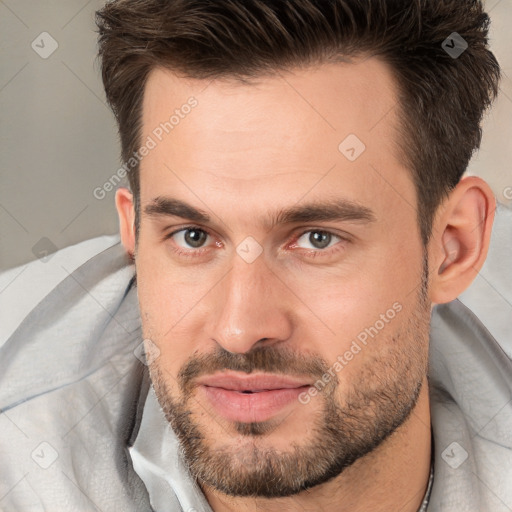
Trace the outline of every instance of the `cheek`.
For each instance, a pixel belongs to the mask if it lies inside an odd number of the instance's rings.
[[[180,268],[172,262],[166,253],[165,248],[148,244],[144,245],[141,240],[136,260],[137,282],[138,295],[143,319],[150,317],[154,327],[160,331],[165,328],[170,329],[175,322],[186,313],[193,303],[198,301],[204,279],[192,271]]]
[[[316,276],[314,287],[305,276],[299,277],[305,281],[296,280],[297,289],[307,291],[304,295],[307,304],[327,328],[323,330],[325,337],[312,330],[311,340],[315,340],[314,350],[323,357],[330,366],[336,365],[335,371],[344,372],[344,377],[353,377],[367,362],[389,358],[398,346],[406,343],[404,332],[414,312],[420,287],[423,267],[421,251],[410,249],[408,260],[396,262],[400,251],[380,251],[378,257],[363,259],[348,272],[333,274],[324,279]]]
[[[317,317],[322,320],[333,336],[339,339],[346,339],[354,337],[362,330],[375,324],[384,315],[384,320],[395,317],[396,309],[402,309],[405,303],[414,298],[414,290],[420,282],[419,264],[416,260],[414,265],[397,265],[392,258],[388,258],[381,252],[378,257],[361,259],[358,263],[341,269],[337,272],[304,271],[287,279],[290,288]]]
[[[139,251],[136,264],[137,276],[137,290],[143,333],[144,337],[152,340],[159,348],[161,354],[166,362],[165,367],[169,370],[171,363],[180,359],[180,352],[184,352],[188,344],[182,342],[181,338],[186,335],[189,339],[194,335],[190,328],[190,323],[185,334],[182,327],[187,324],[186,319],[199,299],[198,287],[188,282],[184,282],[177,272],[162,262],[162,258],[157,257],[152,251]],[[167,356],[172,352],[172,357]],[[179,338],[179,342],[173,342]]]

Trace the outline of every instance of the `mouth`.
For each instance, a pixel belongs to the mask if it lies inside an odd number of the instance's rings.
[[[300,394],[308,389],[312,384],[302,379],[270,374],[249,375],[236,372],[225,372],[205,377],[198,380],[198,389],[212,408],[212,411],[228,420],[247,423],[267,421],[284,410],[289,408],[298,403],[298,398]]]

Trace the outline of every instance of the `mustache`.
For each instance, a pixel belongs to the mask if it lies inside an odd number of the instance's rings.
[[[191,356],[179,371],[177,380],[182,392],[187,393],[191,391],[195,379],[205,375],[209,375],[219,371],[228,370],[247,373],[258,371],[276,374],[312,377],[316,380],[320,379],[329,369],[327,362],[319,356],[307,356],[303,354],[299,354],[289,349],[270,347],[257,347],[246,353],[232,353],[218,346],[215,351],[211,353]]]

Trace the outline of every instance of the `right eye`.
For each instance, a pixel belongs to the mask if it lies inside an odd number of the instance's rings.
[[[201,248],[209,236],[209,234],[205,231],[196,227],[187,227],[173,232],[166,236],[166,239],[174,239],[175,243],[180,247],[184,249],[196,249]]]

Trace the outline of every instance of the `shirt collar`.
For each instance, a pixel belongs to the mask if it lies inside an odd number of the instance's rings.
[[[145,400],[143,391],[139,399],[138,419],[132,433],[131,439],[132,443],[128,447],[134,469],[144,483],[148,491],[151,505],[157,512],[170,512],[195,510],[197,512],[213,512],[198,484],[190,473],[181,453],[178,440],[160,407],[152,386],[148,386]]]

